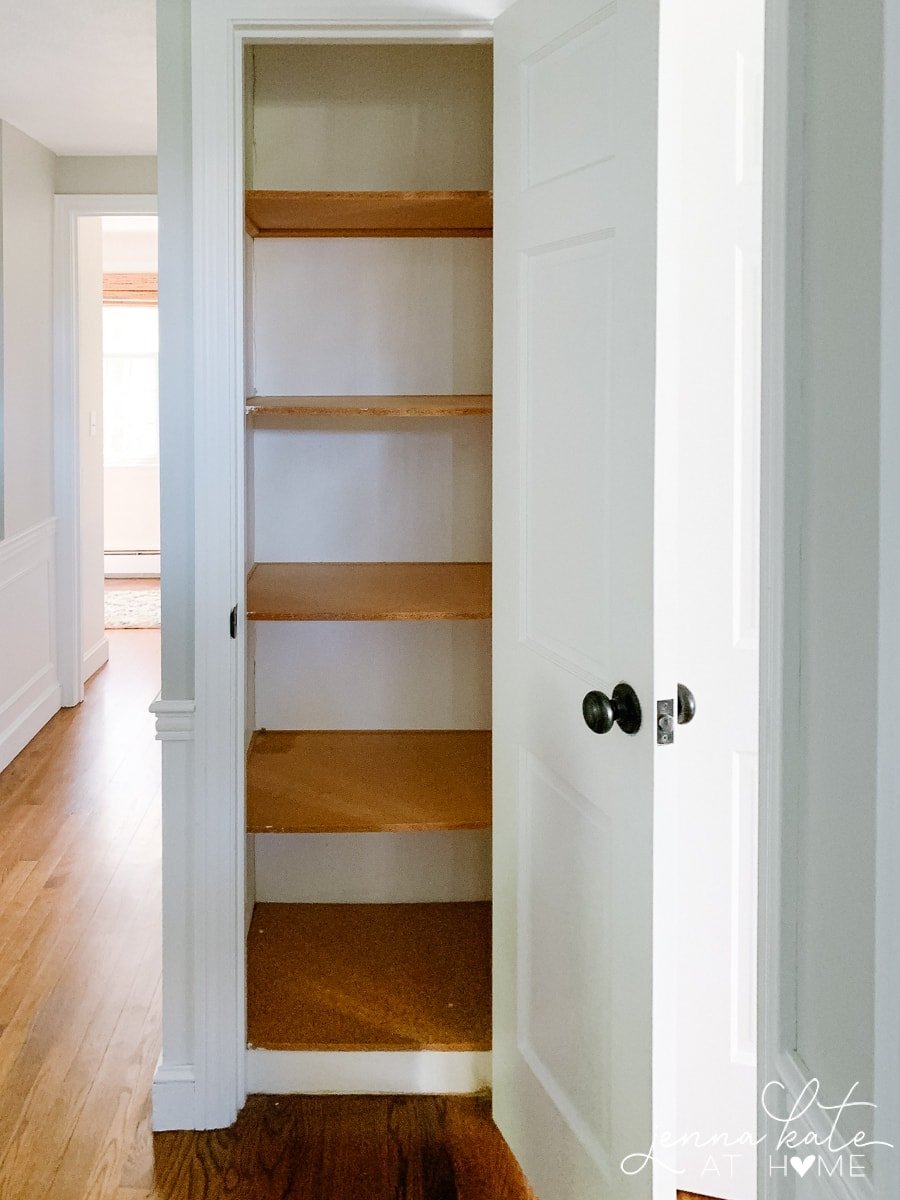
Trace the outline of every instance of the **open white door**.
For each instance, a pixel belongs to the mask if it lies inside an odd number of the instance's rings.
[[[675,1194],[675,1175],[636,1157],[650,1151],[653,1127],[672,1130],[666,1062],[674,1040],[660,1025],[674,1019],[674,998],[659,975],[659,904],[654,903],[654,835],[673,808],[673,745],[657,745],[657,699],[675,701],[676,681],[672,662],[674,451],[670,398],[657,394],[657,118],[659,5],[653,0],[519,0],[495,24],[495,506],[494,1113],[540,1200],[614,1200]],[[644,715],[639,732],[591,732],[581,711],[586,692],[612,693],[622,680],[634,687]],[[669,866],[656,863],[657,893]]]

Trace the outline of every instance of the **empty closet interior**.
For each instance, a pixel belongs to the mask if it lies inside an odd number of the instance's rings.
[[[250,1091],[469,1090],[488,1082],[490,1038],[490,723],[492,63],[489,45],[304,43],[253,47],[246,62],[246,458],[248,1070]]]

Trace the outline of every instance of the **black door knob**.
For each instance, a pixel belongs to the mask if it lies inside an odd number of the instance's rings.
[[[692,721],[696,712],[696,702],[693,693],[684,685],[679,683],[677,688],[678,702],[678,706],[677,719],[679,724],[686,724]]]
[[[615,723],[624,732],[630,734],[637,733],[641,726],[642,715],[641,708],[637,695],[632,687],[626,683],[618,683],[615,688],[611,698],[599,691],[591,691],[584,697],[582,709],[585,722],[592,731],[598,734],[604,734],[610,731]]]

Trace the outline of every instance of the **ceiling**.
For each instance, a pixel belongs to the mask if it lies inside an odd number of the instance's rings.
[[[0,117],[60,155],[153,155],[156,150],[155,0],[0,0]],[[435,16],[491,19],[504,10],[512,0],[418,0],[434,11]]]
[[[155,0],[0,0],[0,117],[60,155],[153,155],[156,151]]]

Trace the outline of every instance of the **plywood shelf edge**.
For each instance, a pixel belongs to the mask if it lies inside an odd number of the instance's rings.
[[[492,194],[487,191],[277,191],[251,190],[246,193],[245,210],[247,232],[254,238],[286,237],[492,237]]]
[[[273,419],[319,417],[412,418],[419,417],[452,417],[482,415],[491,415],[493,398],[489,395],[415,395],[265,396],[247,397],[245,413],[252,422]]]

